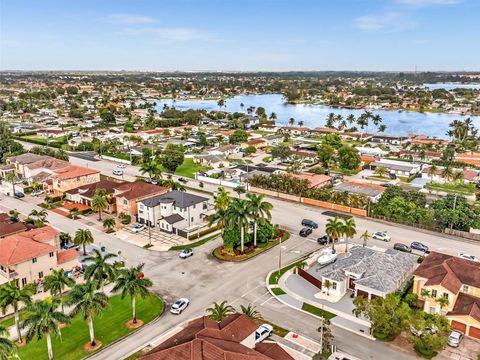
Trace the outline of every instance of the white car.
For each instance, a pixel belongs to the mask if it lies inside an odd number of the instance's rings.
[[[476,257],[475,256],[464,253],[459,253],[458,255],[460,258],[472,261],[479,262],[479,259]]]
[[[383,241],[388,242],[392,239],[391,238],[386,231],[382,231],[384,232],[377,232],[373,233],[372,238],[375,239]]]
[[[450,334],[448,338],[448,345],[452,347],[458,347],[460,344],[464,336],[465,335],[461,332],[456,330],[453,330]]]
[[[193,256],[193,250],[191,249],[185,249],[181,251],[179,255],[180,258],[185,259],[191,256]]]
[[[116,169],[112,171],[113,175],[119,176],[123,176],[123,172],[122,170],[118,170]]]
[[[145,229],[145,225],[143,224],[135,224],[131,229],[132,232],[134,233],[138,233]]]
[[[180,314],[187,308],[189,304],[189,300],[185,298],[179,298],[181,299],[177,299],[173,305],[171,307],[170,312],[173,314]]]
[[[270,336],[273,332],[273,328],[271,325],[267,324],[262,324],[255,332],[255,343],[257,343],[261,342]]]
[[[121,169],[124,169],[128,166],[125,164],[118,164],[117,167]]]

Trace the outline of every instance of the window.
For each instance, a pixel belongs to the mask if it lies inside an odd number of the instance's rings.
[[[337,283],[336,282],[332,282],[332,289],[335,290],[337,289]]]
[[[194,222],[194,217],[191,217],[191,222]]]
[[[32,263],[37,263],[37,258],[35,257],[33,258],[32,259]]]
[[[125,199],[124,198],[123,203],[124,205],[128,205],[128,201]]]
[[[432,289],[431,293],[431,297],[434,298],[438,297],[437,296],[437,291],[438,290]]]
[[[144,207],[142,203],[140,203],[139,206],[140,209],[144,209],[142,208]]]
[[[449,294],[447,293],[443,293],[443,298],[447,300],[449,299]]]
[[[463,285],[462,290],[464,292],[468,293],[469,290],[469,286],[467,285]]]
[[[193,206],[194,210],[196,208],[196,204],[194,204]]]
[[[40,279],[43,278],[43,271],[40,271],[38,274],[38,275]]]
[[[52,257],[54,257],[54,252],[50,252],[49,255],[50,259]]]
[[[22,286],[25,286],[27,283],[27,279],[26,278],[22,278],[21,280]]]

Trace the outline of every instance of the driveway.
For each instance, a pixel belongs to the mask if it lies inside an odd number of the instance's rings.
[[[119,230],[116,234],[117,237],[122,240],[127,241],[138,246],[143,247],[146,245],[151,243],[153,246],[149,249],[160,251],[168,251],[172,246],[185,245],[192,242],[182,237],[175,234],[171,234],[160,231],[156,228],[145,229],[138,233],[134,233],[130,231],[127,226],[127,228]]]

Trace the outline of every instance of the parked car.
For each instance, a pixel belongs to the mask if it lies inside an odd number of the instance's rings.
[[[187,183],[189,181],[183,177],[181,177],[177,180],[183,183]]]
[[[301,226],[309,227],[313,229],[317,229],[318,228],[318,224],[311,220],[305,219],[303,219],[301,224],[303,225]]]
[[[332,242],[332,240],[326,235],[323,236],[318,238],[317,239],[317,243],[320,245],[327,245],[327,244]]]
[[[271,325],[267,324],[262,324],[255,332],[255,343],[257,343],[261,342],[270,336],[273,332],[273,328]]]
[[[411,250],[412,249],[421,251],[425,253],[429,253],[429,247],[419,242],[412,242],[410,246]]]
[[[412,251],[412,249],[407,245],[400,243],[395,243],[393,248],[396,250],[408,253],[411,253]]]
[[[145,225],[144,224],[140,224],[138,223],[134,225],[131,229],[132,232],[134,233],[138,233],[145,229]]]
[[[71,243],[68,243],[63,246],[63,250],[68,250],[74,248],[77,250],[79,249],[79,246],[75,244]]]
[[[473,255],[468,254],[464,253],[459,253],[458,255],[460,258],[472,261],[478,262],[479,260],[478,258]]]
[[[392,239],[391,238],[386,231],[381,231],[383,232],[377,232],[373,233],[372,238],[375,239],[383,241],[388,242]]]
[[[181,251],[179,255],[180,258],[185,259],[193,255],[193,250],[191,249],[185,249]]]
[[[394,185],[390,183],[383,183],[379,185],[386,188],[392,187]]]
[[[24,193],[20,192],[16,191],[18,192],[15,192],[14,196],[17,198],[21,198],[25,197]]]
[[[121,169],[124,169],[128,166],[125,164],[118,164],[117,167]]]
[[[113,173],[113,175],[119,176],[123,176],[123,171],[121,170],[114,169],[112,173]]]
[[[42,190],[37,190],[39,191],[34,191],[30,194],[33,196],[37,197],[43,194],[45,192]]]
[[[458,347],[460,344],[464,336],[465,335],[461,332],[457,330],[453,330],[450,334],[448,338],[448,345],[452,347]]]
[[[179,298],[181,299],[177,299],[173,305],[171,307],[170,312],[173,314],[180,314],[187,308],[189,304],[189,300],[186,298]]]
[[[312,235],[312,228],[309,227],[305,227],[301,229],[299,235],[303,237],[306,237],[310,235],[311,233]]]

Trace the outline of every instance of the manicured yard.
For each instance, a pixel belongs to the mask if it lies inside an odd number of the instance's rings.
[[[269,278],[269,283],[270,285],[277,284],[279,279],[283,274],[289,270],[294,268],[300,264],[305,261],[305,258],[302,258],[280,269],[280,272],[276,271],[272,272],[272,273]]]
[[[263,319],[254,320],[256,321],[254,322],[259,326],[263,324],[268,324],[272,326],[274,334],[281,337],[285,337],[289,332],[289,330],[283,328],[267,320]]]
[[[286,292],[282,289],[278,287],[277,288],[273,288],[271,289],[273,293],[273,294],[277,295],[277,296],[286,294]]]
[[[474,194],[476,189],[475,188],[475,184],[463,183],[447,183],[443,184],[439,183],[429,183],[425,186],[430,190],[435,190],[455,193],[466,194],[464,195]]]
[[[194,163],[193,159],[189,158],[185,158],[184,162],[178,167],[177,168],[175,172],[176,175],[182,176],[190,178],[194,178],[195,176],[193,175],[197,172],[202,171],[204,171],[208,169],[200,164]]]
[[[309,304],[305,303],[303,303],[302,308],[302,310],[306,311],[312,314],[317,316],[322,317],[329,320],[335,317],[336,315],[327,311],[321,309]]]
[[[123,336],[135,331],[128,328],[124,325],[131,317],[131,307],[129,298],[121,299],[119,294],[110,298],[111,307],[104,311],[101,317],[95,318],[94,322],[95,334],[95,338],[102,342],[102,348]],[[89,354],[83,351],[83,346],[89,341],[88,324],[79,317],[75,317],[72,321],[70,325],[61,330],[62,338],[52,338],[52,345],[55,359],[70,360],[81,359]],[[137,318],[142,320],[146,323],[150,322],[162,313],[163,309],[163,304],[162,300],[155,296],[150,296],[145,299],[137,298]],[[25,346],[19,349],[19,355],[21,359],[33,359],[37,360],[48,359],[47,353],[46,340],[42,339],[41,341],[33,340]]]
[[[217,238],[219,235],[220,234],[216,234],[211,236],[210,236],[196,242],[193,242],[189,244],[184,245],[174,246],[169,249],[171,251],[180,251],[186,249],[188,249],[200,246],[213,239]]]

